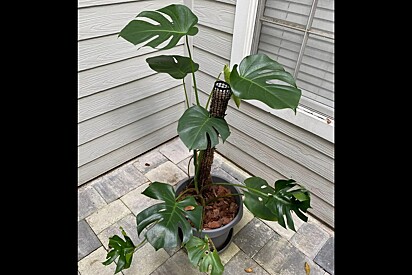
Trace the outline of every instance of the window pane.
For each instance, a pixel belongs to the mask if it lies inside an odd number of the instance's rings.
[[[264,11],[264,16],[283,20],[301,25],[306,26],[312,2],[312,0],[296,1],[272,0],[266,0],[266,7]]]
[[[334,96],[334,53],[333,40],[310,34],[306,45],[297,77],[297,83],[299,87],[303,89],[302,94],[305,97],[312,99],[307,101],[303,100],[301,104],[311,109],[317,110],[320,112],[333,118]],[[324,108],[320,107],[318,103],[326,105]]]
[[[266,54],[280,63],[284,66],[286,71],[287,71],[293,75],[298,57],[300,48],[303,40],[303,32],[298,31],[280,26],[264,23],[262,26],[258,51]]]
[[[326,31],[332,33],[334,33],[334,1],[332,0],[321,0],[323,1],[319,1],[317,6],[312,24],[311,31]]]

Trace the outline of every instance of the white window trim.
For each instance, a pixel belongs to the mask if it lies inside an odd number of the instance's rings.
[[[230,65],[232,68],[234,64],[239,64],[243,58],[251,53],[256,16],[258,7],[258,0],[237,0],[235,15],[233,35],[231,54]],[[248,100],[247,102],[257,107],[291,123],[333,143],[334,143],[334,120],[330,120],[306,109],[300,106],[298,106],[296,114],[290,109],[274,110],[263,103],[255,100]]]

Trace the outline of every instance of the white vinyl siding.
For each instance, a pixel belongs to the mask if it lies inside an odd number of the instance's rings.
[[[183,3],[183,1],[161,0],[152,1],[104,0],[79,0],[78,5],[78,186],[83,184],[154,148],[176,136],[177,121],[185,109],[182,82],[174,79],[166,74],[158,74],[151,70],[145,61],[146,58],[159,54],[159,51],[147,47],[137,50],[137,47],[118,36],[119,31],[142,10],[154,10],[173,3]],[[184,54],[183,39],[175,48],[163,51],[163,54]]]

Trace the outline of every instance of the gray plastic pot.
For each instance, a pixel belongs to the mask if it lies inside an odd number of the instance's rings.
[[[233,227],[242,219],[243,215],[243,205],[242,198],[239,194],[239,196],[234,196],[235,200],[238,205],[238,212],[234,218],[231,222],[219,228],[207,230],[203,230],[199,233],[195,228],[192,229],[195,236],[202,238],[207,234],[212,240],[218,252],[219,253],[223,252],[230,244],[232,240],[233,234]],[[181,181],[175,186],[176,194],[178,194],[183,191],[186,186],[190,183],[193,177],[191,177]],[[222,178],[212,175],[212,181],[217,183],[222,182],[228,183],[228,181]],[[241,191],[238,187],[232,186],[224,186],[230,189],[232,193],[241,193]]]

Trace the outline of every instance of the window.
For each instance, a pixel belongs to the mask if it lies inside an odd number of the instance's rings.
[[[252,52],[261,52],[266,54],[283,64],[286,70],[296,77],[298,86],[302,89],[301,105],[306,108],[329,118],[334,119],[334,0],[266,0],[260,2],[252,47]]]
[[[231,64],[238,63],[246,55],[252,53],[264,53],[281,63],[295,78],[298,86],[303,91],[298,111],[312,118],[302,119],[296,119],[285,114],[284,118],[306,129],[310,123],[311,131],[333,142],[334,109],[334,0],[237,0],[235,23],[233,39]],[[270,109],[257,103],[255,105],[270,111]],[[237,46],[243,43],[247,44],[241,49]],[[317,121],[308,123],[308,119]],[[280,113],[271,111],[275,115]],[[313,123],[320,125],[313,127]]]

